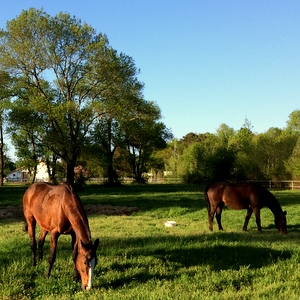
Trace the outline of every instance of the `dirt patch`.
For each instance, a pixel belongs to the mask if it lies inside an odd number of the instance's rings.
[[[100,205],[87,205],[84,207],[87,214],[88,215],[114,215],[119,216],[126,215],[126,216],[130,215],[135,212],[139,211],[138,207],[117,206],[109,205],[104,205],[98,204]],[[22,207],[18,207],[9,206],[0,208],[0,219],[23,219],[23,214]]]
[[[84,207],[87,214],[88,215],[97,215],[101,214],[108,215],[115,215],[119,216],[124,215],[130,215],[135,212],[139,211],[139,208],[137,207],[117,206],[109,205],[87,205]]]
[[[0,219],[6,219],[10,218],[19,219],[23,219],[23,212],[21,207],[5,206],[7,207],[1,207],[0,210]]]

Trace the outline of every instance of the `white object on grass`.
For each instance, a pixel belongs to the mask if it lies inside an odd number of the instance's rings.
[[[171,227],[176,226],[176,222],[174,221],[168,221],[164,222],[164,225],[167,227]]]

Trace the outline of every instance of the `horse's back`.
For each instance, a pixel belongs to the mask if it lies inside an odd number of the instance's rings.
[[[261,194],[265,192],[263,188],[259,185],[254,183],[230,183],[225,182],[219,183],[211,184],[210,188],[208,189],[207,194],[211,202],[219,203],[223,203],[227,206],[232,209],[245,209],[251,206],[258,206],[260,205],[259,201],[262,199]]]
[[[246,183],[245,184],[241,183],[242,184],[228,184],[224,190],[224,194],[223,199],[225,205],[232,209],[245,209],[255,202],[257,198],[255,189],[253,189],[253,186]]]
[[[58,230],[64,232],[68,232],[70,229],[70,224],[66,217],[65,211],[66,203],[72,202],[72,197],[70,196],[72,191],[67,184],[63,184],[55,185],[48,183],[35,183],[28,188],[23,197],[23,209],[24,215],[26,220],[33,217],[41,227],[48,231],[51,231],[56,228]]]
[[[53,187],[53,185],[45,182],[46,183],[36,183],[31,185],[26,191],[23,197],[22,204],[23,202],[23,210],[25,211],[33,209],[36,206],[40,206],[49,192]]]

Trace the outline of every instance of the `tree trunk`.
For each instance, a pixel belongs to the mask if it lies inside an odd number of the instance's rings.
[[[109,159],[107,168],[108,184],[109,186],[113,186],[114,182],[114,172],[111,160]]]
[[[46,160],[47,170],[50,182],[54,183],[52,184],[58,184],[56,176],[57,166],[57,157],[53,155],[52,160],[52,165],[49,157],[46,158]]]
[[[32,181],[32,185],[34,183],[36,179],[37,169],[37,161],[34,167]]]
[[[107,164],[107,168],[108,184],[109,186],[113,186],[120,183],[118,177],[117,173],[114,169],[113,161],[113,157],[114,155],[115,149],[107,149],[107,160],[108,158]]]
[[[74,187],[75,173],[74,169],[76,165],[77,158],[75,157],[73,157],[73,158],[67,161],[67,176],[66,181],[73,187]]]

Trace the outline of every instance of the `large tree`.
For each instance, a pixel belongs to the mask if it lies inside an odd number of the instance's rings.
[[[73,184],[74,180],[74,168],[82,147],[91,128],[95,125],[95,121],[105,114],[107,107],[106,103],[115,95],[115,99],[123,90],[130,91],[130,85],[133,81],[136,85],[137,80],[124,80],[125,76],[135,78],[136,74],[126,73],[121,62],[124,55],[118,53],[109,46],[106,36],[101,34],[97,34],[93,28],[68,14],[60,13],[52,18],[42,10],[31,9],[24,11],[15,19],[7,23],[7,28],[2,32],[0,42],[0,67],[10,72],[11,76],[26,78],[23,88],[30,89],[30,98],[26,100],[35,112],[39,114],[44,121],[44,130],[39,137],[41,143],[65,161],[67,166],[67,181]]]
[[[108,184],[111,185],[118,183],[119,179],[114,160],[115,151],[116,151],[118,147],[123,147],[125,143],[124,132],[125,127],[122,125],[130,123],[132,120],[145,119],[145,114],[149,117],[149,111],[146,112],[140,109],[148,101],[144,101],[142,93],[143,85],[137,80],[136,75],[138,72],[131,57],[121,54],[116,61],[111,62],[110,76],[114,78],[114,83],[118,85],[121,89],[106,90],[108,91],[104,94],[105,100],[102,107],[105,111],[105,115],[100,118],[99,119],[92,135],[93,142],[99,146],[102,156],[102,160],[104,168],[104,176],[108,178]]]
[[[12,80],[8,73],[1,70],[0,75],[0,186],[4,185],[3,184],[4,174],[4,167],[5,169],[4,160],[4,129],[3,131],[4,125],[4,113],[6,105],[5,104],[8,99],[12,96],[11,86]]]

